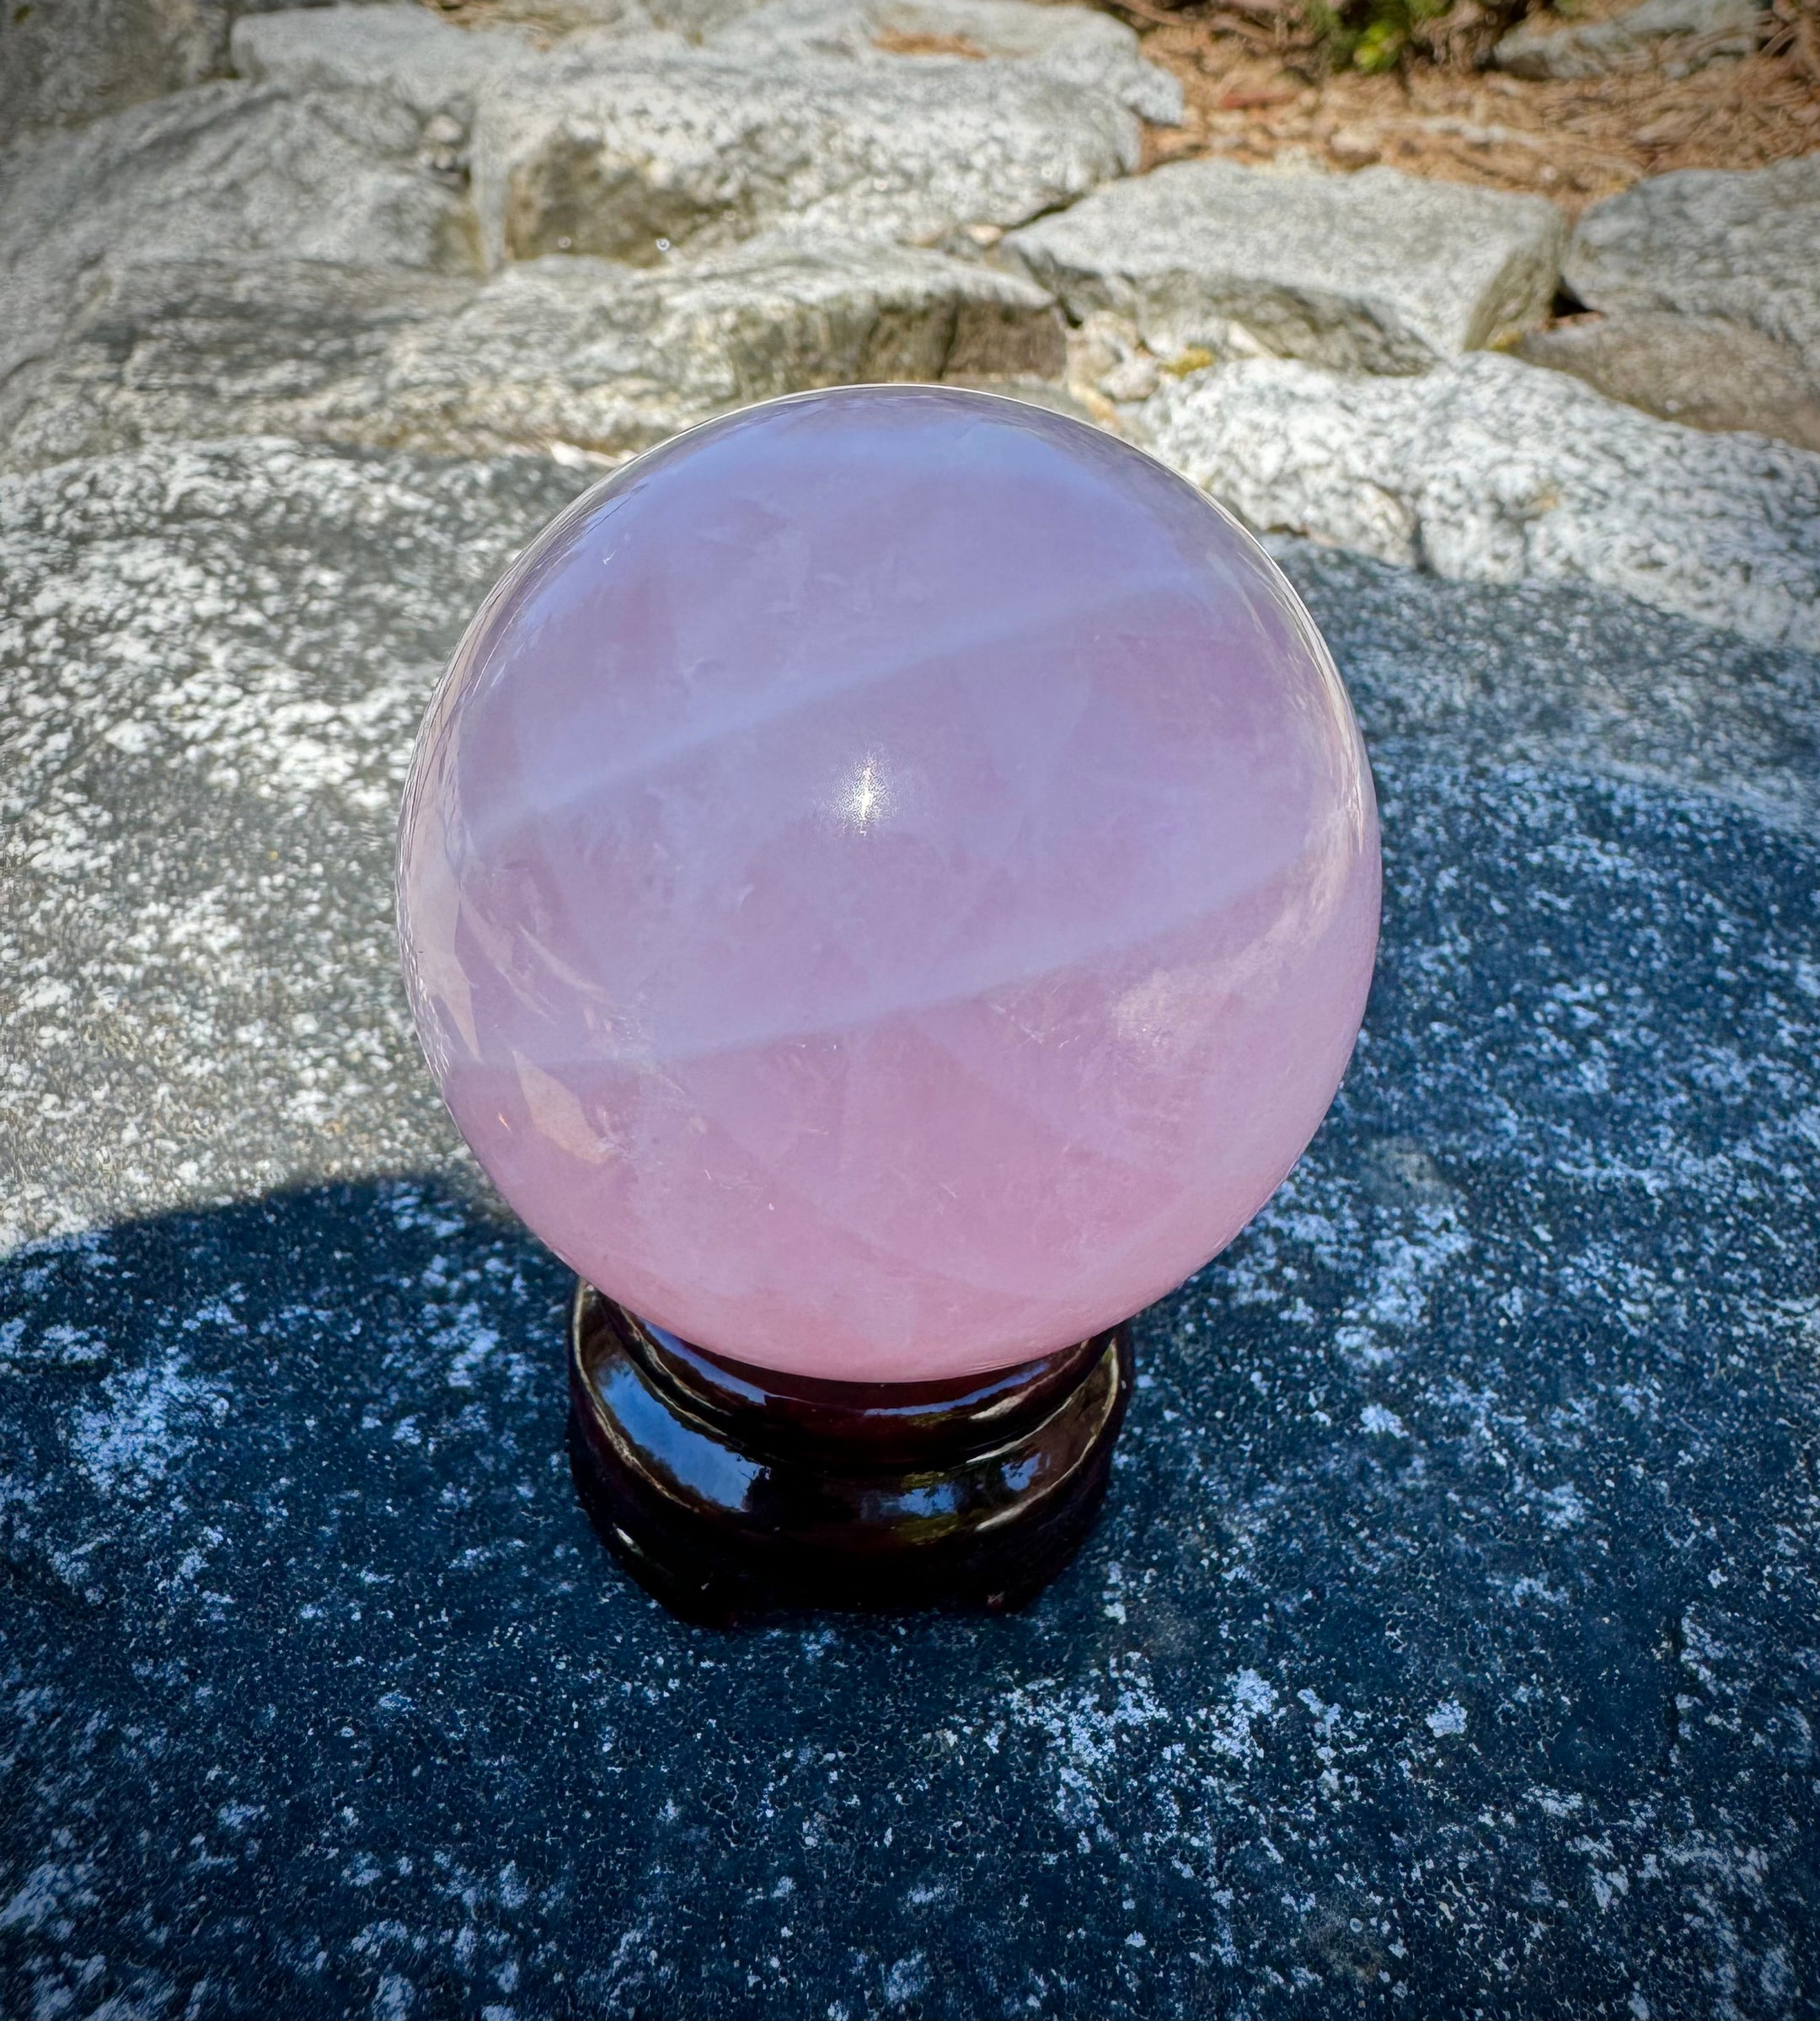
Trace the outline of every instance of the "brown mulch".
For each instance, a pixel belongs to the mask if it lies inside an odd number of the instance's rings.
[[[1657,67],[1583,81],[1533,81],[1417,62],[1399,72],[1373,76],[1349,71],[1322,78],[1317,53],[1296,46],[1284,0],[1233,0],[1168,14],[1154,0],[1106,3],[1142,34],[1146,55],[1181,78],[1189,110],[1184,127],[1148,131],[1146,164],[1207,155],[1257,164],[1298,149],[1329,166],[1349,169],[1378,161],[1410,173],[1548,196],[1571,213],[1646,176],[1686,168],[1750,169],[1820,150],[1820,6],[1778,0],[1764,45],[1753,56],[1716,61],[1677,80]],[[1615,13],[1630,0],[1583,0],[1570,17],[1577,23]]]

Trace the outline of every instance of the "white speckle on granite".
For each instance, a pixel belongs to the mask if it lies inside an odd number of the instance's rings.
[[[1259,1751],[1254,1733],[1255,1722],[1277,1716],[1277,1692],[1254,1670],[1245,1669],[1227,1682],[1224,1703],[1205,1714],[1203,1723],[1214,1752],[1242,1761]]]
[[[900,1959],[891,1965],[885,1975],[883,1993],[887,2004],[893,2008],[902,2008],[916,1999],[928,1988],[930,1975],[924,1954],[918,1951]]]
[[[387,832],[418,714],[463,617],[531,527],[578,487],[541,461],[456,466],[321,454],[263,442],[108,459],[0,484],[0,548],[11,593],[0,626],[13,706],[0,732],[0,870],[8,881],[8,923],[0,930],[0,1013],[57,1016],[59,1033],[38,1032],[15,1080],[0,1040],[0,1139],[33,1151],[13,1158],[1,1215],[13,1242],[136,1209],[232,1196],[306,1173],[371,1168],[354,1144],[378,1123],[395,1169],[447,1143],[447,1127],[424,1080],[394,972]],[[23,934],[52,953],[52,971],[33,973],[10,959]],[[123,721],[153,726],[157,736],[110,734]],[[56,1086],[80,1086],[74,1114]]]
[[[99,1385],[103,1404],[78,1409],[72,1422],[68,1441],[74,1457],[99,1492],[142,1499],[153,1493],[202,1437],[225,1421],[232,1404],[220,1383],[186,1372],[185,1362],[169,1349],[156,1363],[107,1377]]]
[[[1544,1526],[1550,1530],[1561,1530],[1576,1528],[1586,1522],[1588,1513],[1586,1503],[1571,1483],[1563,1483],[1555,1488],[1539,1492],[1535,1498]]]

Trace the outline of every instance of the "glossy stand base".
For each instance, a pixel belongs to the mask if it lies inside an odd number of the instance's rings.
[[[725,1623],[792,1606],[1008,1611],[1028,1602],[1068,1563],[1093,1525],[1133,1378],[1130,1330],[1124,1325],[1036,1362],[941,1385],[852,1385],[783,1375],[714,1356],[644,1322],[583,1282],[573,1299],[570,1322],[570,1459],[578,1490],[595,1525],[624,1565],[656,1597],[685,1618]]]

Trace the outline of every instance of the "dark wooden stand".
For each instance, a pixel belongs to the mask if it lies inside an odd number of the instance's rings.
[[[682,1616],[723,1624],[790,1606],[1012,1610],[1034,1597],[1074,1554],[1095,1520],[1132,1383],[1131,1331],[1124,1325],[1034,1363],[942,1384],[853,1385],[778,1375],[709,1354],[640,1321],[586,1283],[578,1284],[570,1316],[570,1458],[578,1492],[603,1541],[645,1588]]]

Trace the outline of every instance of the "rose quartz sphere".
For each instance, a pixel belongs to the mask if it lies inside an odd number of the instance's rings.
[[[795,396],[705,425],[625,467],[569,509],[533,544],[487,600],[457,651],[418,739],[402,815],[398,885],[405,975],[426,1055],[460,1130],[514,1209],[573,1268],[647,1320],[724,1355],[782,1371],[855,1381],[935,1380],[1034,1359],[1126,1318],[1207,1262],[1266,1201],[1320,1124],[1350,1057],[1373,969],[1380,899],[1376,803],[1356,722],[1330,657],[1293,590],[1254,540],[1183,480],[1120,441],[1043,409],[961,390],[893,386]]]

